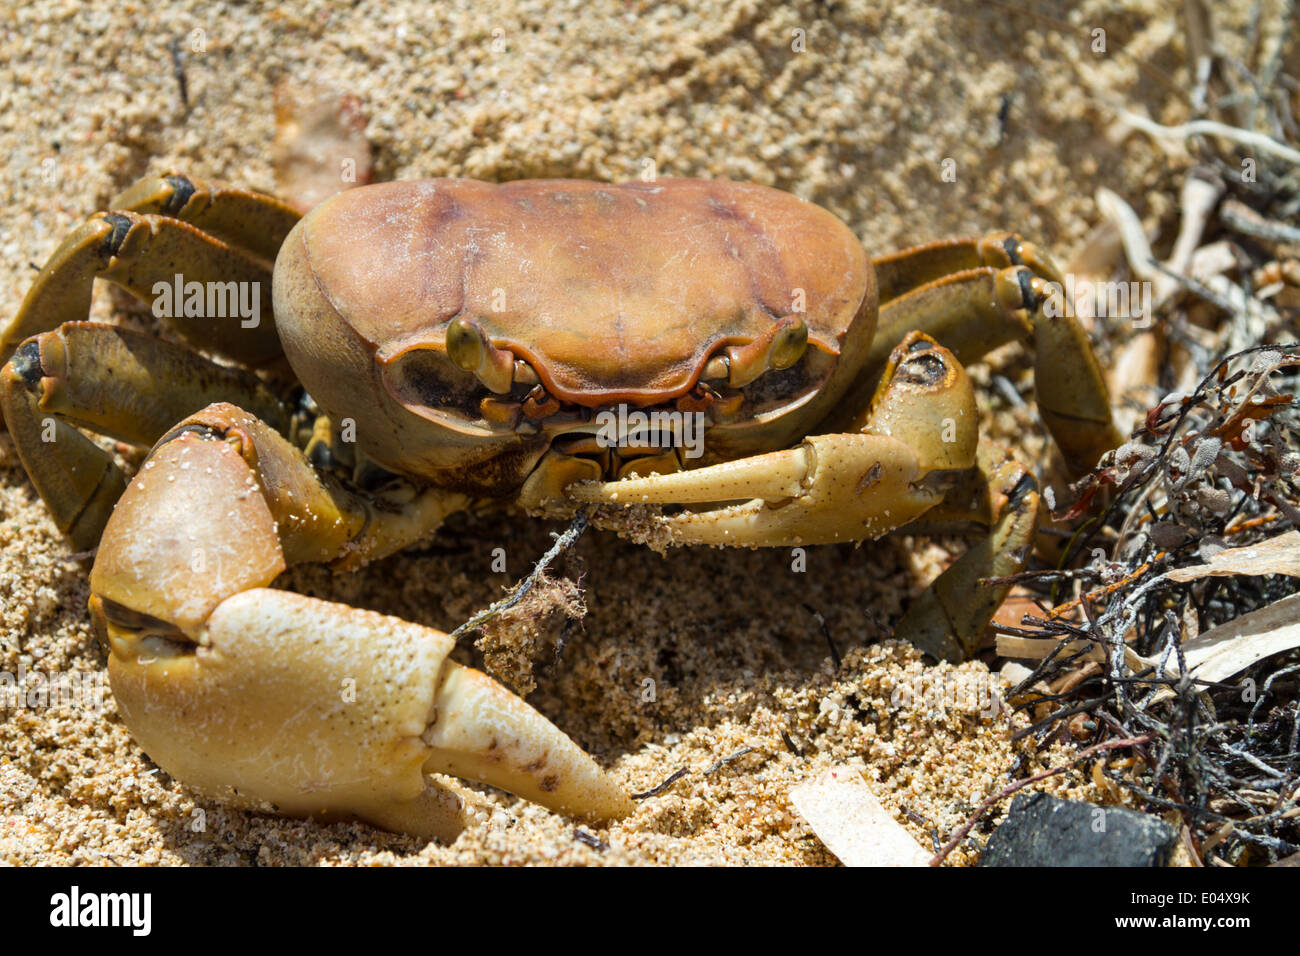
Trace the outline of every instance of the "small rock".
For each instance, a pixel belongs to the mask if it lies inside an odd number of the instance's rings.
[[[1006,819],[990,838],[978,865],[990,867],[1075,866],[1154,867],[1167,865],[1178,836],[1175,830],[1155,817],[1123,808],[1101,807],[1083,802],[1067,801],[1042,793],[1016,795]]]

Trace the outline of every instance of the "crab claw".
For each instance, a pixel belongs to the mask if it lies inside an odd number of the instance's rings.
[[[922,514],[940,499],[941,491],[925,486],[915,453],[900,441],[884,436],[839,434],[807,438],[800,447],[690,471],[600,484],[587,483],[570,486],[565,493],[577,501],[614,504],[669,504],[716,503],[717,507],[657,518],[674,545],[779,546],[873,539]]]
[[[238,804],[271,804],[278,812],[327,818],[354,816],[388,828],[451,840],[464,825],[467,811],[460,799],[425,775],[444,773],[491,784],[548,807],[596,821],[622,817],[631,810],[627,799],[584,752],[535,710],[485,675],[446,659],[453,642],[444,634],[393,618],[279,590],[253,588],[226,599],[213,612],[195,641],[162,633],[99,599],[95,608],[111,643],[110,680],[124,718],[138,741],[155,762],[184,782]]]
[[[448,661],[444,667],[435,706],[436,719],[420,738],[432,749],[423,768],[493,785],[544,806],[598,822],[619,819],[632,812],[633,804],[584,751],[529,705],[483,673]]]
[[[941,500],[953,476],[973,466],[978,439],[976,410],[970,381],[953,355],[925,335],[911,334],[894,350],[869,415],[856,432],[807,437],[799,447],[681,472],[602,483],[571,484],[564,493],[575,501],[612,504],[713,504],[717,507],[658,518],[672,543],[744,546],[780,546],[855,541],[878,537],[919,517]]]
[[[301,816],[362,819],[383,827],[448,840],[458,834],[469,814],[465,801],[430,775],[452,774],[506,789],[531,801],[595,822],[629,814],[632,803],[587,754],[540,714],[485,675],[449,660],[454,643],[448,635],[400,619],[267,587],[286,566],[286,555],[337,550],[331,541],[356,542],[347,498],[320,485],[297,451],[270,429],[231,406],[213,406],[193,417],[157,446],[108,521],[91,576],[91,617],[109,649],[109,677],[124,720],[138,742],[159,766],[183,782],[239,805]]]

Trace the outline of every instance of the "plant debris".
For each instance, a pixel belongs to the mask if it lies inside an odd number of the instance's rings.
[[[483,653],[486,670],[522,696],[535,690],[534,664],[541,648],[555,641],[557,662],[562,649],[563,629],[574,622],[581,621],[587,612],[581,584],[567,578],[555,578],[547,572],[551,563],[572,547],[589,525],[586,512],[580,510],[564,533],[555,535],[555,542],[529,572],[506,596],[455,629],[450,635],[454,641],[475,630],[481,635],[474,645]]]
[[[1203,683],[1212,684],[1225,680],[1266,657],[1300,647],[1300,595],[1292,595],[1262,609],[1244,614],[1234,620],[1205,632],[1182,645],[1180,661],[1170,661],[1166,664],[1173,673],[1185,672]]]
[[[1216,363],[1191,395],[1170,395],[1152,409],[1131,439],[1074,488],[1080,502],[1096,499],[1103,488],[1111,494],[1111,506],[1074,542],[1074,553],[1092,551],[1096,559],[1070,581],[1080,593],[1042,618],[1027,615],[1024,628],[1002,628],[999,653],[1041,662],[1008,696],[1035,717],[1031,732],[1042,743],[1066,736],[1094,746],[1117,740],[1131,741],[1130,755],[1094,770],[1156,811],[1178,813],[1204,858],[1226,863],[1269,862],[1300,847],[1300,757],[1295,746],[1300,713],[1293,674],[1300,670],[1297,654],[1295,550],[1298,511],[1295,372],[1300,360],[1296,345],[1253,347]],[[1043,586],[1060,588],[1060,574]]]
[[[997,625],[999,654],[1036,663],[1007,695],[1016,709],[1032,716],[1025,732],[1039,744],[1075,739],[1099,784],[1109,782],[1117,801],[1135,802],[1183,826],[1196,862],[1224,865],[1270,864],[1300,849],[1300,694],[1300,443],[1298,315],[1295,231],[1286,225],[1300,210],[1300,153],[1281,140],[1296,140],[1296,124],[1266,77],[1214,60],[1217,100],[1204,92],[1204,117],[1171,130],[1131,115],[1124,118],[1152,137],[1184,139],[1194,155],[1173,254],[1160,266],[1133,208],[1112,193],[1100,198],[1137,276],[1156,286],[1151,313],[1163,353],[1156,385],[1170,390],[1137,418],[1130,438],[1072,488],[1073,498],[1053,515],[1060,520],[1094,514],[1074,537],[1060,567],[1018,575],[1016,583],[1037,589],[1047,614],[1025,616],[1020,626]],[[1243,101],[1270,135],[1207,118]],[[990,798],[990,805],[1024,784],[1019,782]],[[1092,555],[1085,568],[1073,560]]]

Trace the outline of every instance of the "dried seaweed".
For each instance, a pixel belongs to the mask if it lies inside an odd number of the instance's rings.
[[[1128,441],[1074,488],[1078,504],[1111,494],[1104,517],[1076,540],[1071,552],[1088,554],[1100,545],[1108,556],[1073,578],[1079,597],[1058,605],[1047,618],[1026,617],[1021,628],[999,628],[1021,640],[1003,646],[1031,657],[1050,644],[1035,670],[1008,695],[1035,719],[1024,733],[1042,744],[1061,737],[1078,737],[1092,749],[1115,740],[1133,741],[1131,759],[1096,771],[1156,811],[1177,811],[1202,855],[1226,863],[1265,862],[1300,849],[1300,755],[1295,747],[1300,711],[1296,679],[1300,658],[1294,651],[1264,659],[1227,684],[1199,680],[1182,659],[1182,644],[1193,636],[1300,591],[1300,580],[1288,575],[1208,576],[1182,581],[1170,571],[1202,564],[1225,549],[1265,541],[1300,525],[1297,388],[1300,344],[1255,346],[1216,362],[1192,394],[1169,396],[1153,408]],[[1040,573],[1043,587],[1059,587],[1064,576],[1059,571]]]
[[[1128,440],[1079,483],[1055,516],[1085,520],[1057,567],[1017,574],[1014,583],[1031,588],[1051,611],[1023,619],[1019,627],[998,626],[1000,654],[1034,661],[1033,669],[1007,696],[1031,721],[1020,733],[1044,747],[1057,740],[1076,741],[1080,752],[1068,766],[1091,764],[1092,779],[1115,797],[1180,820],[1195,862],[1220,865],[1272,864],[1300,848],[1300,650],[1276,652],[1225,679],[1206,680],[1183,659],[1183,646],[1198,635],[1300,592],[1300,579],[1288,572],[1285,559],[1251,573],[1210,573],[1203,567],[1224,551],[1274,541],[1300,525],[1300,307],[1295,221],[1300,213],[1300,164],[1295,160],[1296,125],[1275,56],[1256,74],[1215,49],[1199,71],[1195,120],[1175,130],[1146,122],[1133,124],[1153,137],[1185,139],[1194,163],[1187,177],[1218,179],[1216,188],[1197,195],[1218,197],[1216,205],[1183,211],[1195,221],[1196,240],[1228,245],[1227,267],[1208,278],[1193,278],[1192,249],[1176,256],[1188,269],[1132,262],[1134,273],[1165,284],[1153,317],[1165,348],[1158,387],[1172,391],[1146,411]],[[985,809],[1010,791],[996,794],[948,844],[955,847]]]

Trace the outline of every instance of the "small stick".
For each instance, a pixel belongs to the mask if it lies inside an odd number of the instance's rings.
[[[180,98],[183,108],[189,109],[188,86],[187,77],[185,73],[182,55],[180,51],[179,40],[174,38],[168,43],[168,48],[171,58],[174,76],[178,84]]]
[[[1051,582],[1062,581],[1071,581],[1088,575],[1097,576],[1102,572],[1095,568],[1084,567],[1075,569],[1050,569],[1025,571],[1005,576],[979,579],[980,586],[987,587],[996,587],[1011,586],[1022,583],[1037,581]]]
[[[1018,408],[1022,408],[1026,407],[1026,402],[1014,385],[1009,379],[1002,375],[993,376],[993,384],[998,391],[1009,403]]]
[[[754,748],[748,746],[726,757],[722,758],[703,771],[703,776],[707,776],[712,774],[726,765],[746,755],[754,752]]]
[[[1086,593],[1078,598],[1073,599],[1052,609],[1051,613],[1053,617],[1059,617],[1082,605],[1084,599],[1093,600],[1102,597],[1107,597],[1129,584],[1138,579],[1151,569],[1151,562],[1146,562],[1120,581]]]
[[[573,836],[575,840],[599,852],[604,852],[609,849],[609,845],[594,835],[581,828],[576,828],[573,832]]]
[[[589,526],[588,508],[584,507],[577,513],[569,527],[563,534],[555,535],[555,543],[542,557],[527,576],[506,596],[455,629],[451,634],[453,641],[457,641],[465,634],[480,627],[485,623],[518,604],[532,589],[541,578],[549,565],[564,551],[573,545]]]
[[[1231,200],[1223,203],[1219,211],[1219,217],[1223,224],[1240,233],[1269,241],[1283,243],[1300,243],[1300,228],[1267,219],[1239,201]]]
[[[1119,118],[1156,139],[1185,139],[1197,136],[1217,136],[1244,145],[1253,147],[1264,153],[1277,156],[1290,162],[1300,164],[1300,151],[1283,144],[1263,134],[1210,120],[1196,120],[1175,126],[1165,126],[1128,111],[1121,111]]]
[[[803,757],[802,751],[795,742],[786,729],[781,729],[780,735],[787,748],[794,754],[799,757]]]
[[[819,625],[825,640],[829,648],[834,667],[838,671],[842,662],[842,658],[837,647],[834,642],[824,617],[816,610],[812,606],[805,603],[803,606],[814,618]]]
[[[656,796],[662,793],[680,779],[689,773],[689,768],[681,768],[672,774],[660,784],[648,791],[631,795],[631,799],[636,800],[641,800]]]

